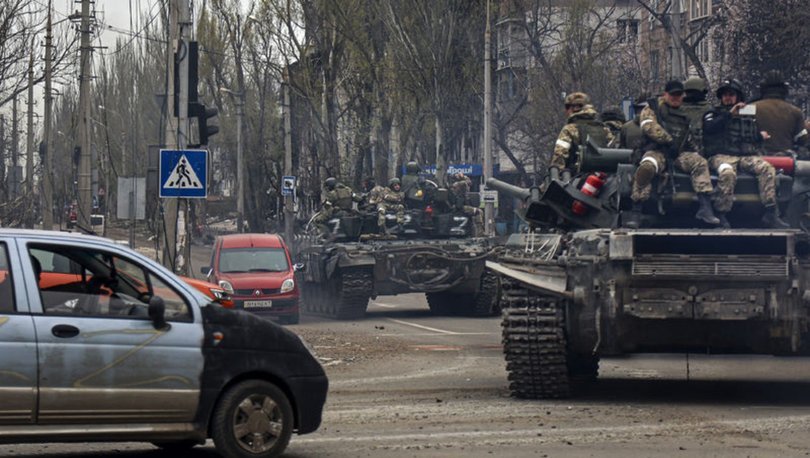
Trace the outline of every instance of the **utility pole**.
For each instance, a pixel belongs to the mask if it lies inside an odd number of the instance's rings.
[[[43,197],[42,202],[43,220],[43,228],[46,230],[52,230],[54,221],[53,214],[53,194],[52,165],[53,163],[50,138],[51,131],[52,89],[51,73],[52,45],[52,0],[49,0],[46,26],[45,63],[44,128],[43,136],[44,152],[43,175]]]
[[[237,220],[237,232],[240,233],[244,232],[244,205],[245,201],[244,180],[245,180],[242,131],[244,112],[244,101],[245,93],[243,88],[237,95],[237,184],[237,211],[238,215]]]
[[[79,123],[78,129],[80,148],[80,155],[78,177],[78,220],[81,227],[91,228],[92,199],[92,154],[90,146],[89,130],[90,104],[90,61],[91,57],[90,28],[90,0],[82,0],[81,20],[80,63]]]
[[[28,103],[27,122],[26,165],[26,187],[25,191],[27,202],[31,202],[34,197],[33,175],[34,149],[33,123],[34,109],[34,101],[33,88],[34,72],[33,68],[34,62],[34,53],[33,55],[34,44],[32,40],[32,52],[29,59],[28,82]],[[24,227],[31,229],[33,228],[34,210],[31,205],[26,205],[23,220]]]
[[[168,82],[165,101],[166,109],[166,138],[164,147],[169,149],[178,147],[177,132],[177,121],[174,102],[175,96],[173,81],[177,78],[174,71],[175,55],[179,35],[178,22],[179,3],[183,0],[173,0],[169,4],[169,39],[167,56]],[[167,268],[175,270],[177,254],[177,230],[178,206],[177,199],[165,199],[161,201],[163,224],[165,228],[165,236],[163,258],[163,263]]]
[[[484,141],[483,149],[484,159],[484,183],[493,176],[493,161],[491,148],[492,144],[491,119],[492,86],[491,77],[491,41],[490,8],[490,1],[487,0],[486,7],[485,45],[484,56],[484,127],[483,131]],[[486,201],[484,211],[484,227],[486,236],[493,236],[494,202]]]
[[[284,165],[284,176],[292,176],[292,151],[291,114],[290,78],[289,67],[286,67],[283,88],[284,131],[284,144],[285,148]],[[294,232],[294,209],[295,195],[288,195],[284,197],[285,239],[289,247],[296,247],[293,242]]]

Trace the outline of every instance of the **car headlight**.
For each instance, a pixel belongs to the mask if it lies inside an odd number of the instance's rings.
[[[287,279],[283,281],[283,282],[280,289],[280,293],[285,293],[293,290],[295,286],[294,280],[292,279]]]
[[[234,292],[234,291],[233,287],[231,283],[225,280],[219,280],[218,284],[225,292],[233,296]]]

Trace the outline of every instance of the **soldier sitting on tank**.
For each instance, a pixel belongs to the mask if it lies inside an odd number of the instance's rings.
[[[376,212],[378,203],[382,200],[383,195],[385,191],[384,187],[376,184],[376,180],[372,177],[367,177],[363,182],[363,188],[362,201],[359,207],[364,210]]]
[[[574,163],[577,148],[584,146],[586,141],[590,140],[600,147],[605,147],[613,141],[613,135],[605,124],[597,119],[597,113],[593,107],[587,94],[580,92],[574,92],[565,97],[564,103],[566,119],[566,124],[562,129],[555,143],[555,148],[549,164],[549,176],[553,179],[563,178],[565,182],[569,180]]]
[[[708,88],[704,79],[699,77],[689,77],[684,84],[684,97],[681,109],[688,117],[690,125],[689,130],[691,138],[699,149],[702,145],[702,132],[703,116],[713,107],[707,100]]]
[[[321,209],[311,222],[318,228],[321,235],[326,236],[331,232],[326,224],[330,220],[336,217],[342,216],[353,212],[353,202],[361,202],[361,197],[356,195],[351,188],[340,183],[333,177],[328,177],[324,183],[324,196]]]
[[[761,99],[751,103],[756,107],[756,118],[760,128],[770,134],[769,138],[764,141],[763,146],[765,153],[769,155],[777,155],[792,154],[798,151],[803,152],[810,143],[810,139],[801,110],[785,100],[789,92],[789,88],[781,72],[777,70],[773,70],[766,73],[760,84]]]
[[[467,204],[467,195],[472,186],[471,178],[460,172],[451,176],[452,183],[450,189],[453,196],[453,200],[455,207],[472,220],[474,226],[479,234],[483,232],[483,219],[480,209]]]
[[[626,121],[624,114],[619,106],[610,106],[603,110],[599,116],[599,120],[603,122],[608,128],[613,136],[615,142],[619,138],[622,127]]]
[[[666,173],[667,161],[672,161],[676,169],[690,174],[693,188],[697,194],[699,205],[695,218],[710,225],[717,225],[721,222],[714,214],[711,203],[711,196],[713,189],[707,161],[698,152],[698,147],[691,138],[689,116],[681,109],[684,95],[684,85],[679,81],[671,81],[666,84],[663,96],[652,106],[645,107],[640,114],[640,125],[645,138],[644,153],[634,176],[631,198],[633,203],[632,211],[624,217],[624,226],[631,228],[639,228],[641,221],[642,206],[651,196],[653,178]]]
[[[759,149],[763,141],[769,137],[768,132],[760,130],[754,116],[740,116],[740,109],[745,106],[745,96],[741,83],[734,79],[723,81],[715,93],[721,104],[706,113],[703,118],[703,139],[704,155],[708,158],[711,169],[716,172],[718,178],[714,200],[714,206],[723,228],[731,227],[726,215],[732,208],[738,169],[756,176],[761,200],[765,208],[765,214],[762,219],[764,224],[773,228],[789,228],[788,224],[779,217],[775,189],[775,168],[758,155]]]
[[[389,180],[388,187],[384,189],[381,201],[377,204],[378,220],[378,225],[382,233],[386,232],[386,214],[392,213],[396,215],[396,220],[398,225],[404,224],[404,196],[401,190],[401,183],[399,178],[395,177]]]

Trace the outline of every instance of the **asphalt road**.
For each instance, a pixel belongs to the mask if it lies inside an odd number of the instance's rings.
[[[602,360],[598,382],[577,388],[573,399],[556,401],[527,401],[510,398],[500,346],[499,318],[433,317],[429,311],[422,295],[380,297],[371,303],[365,321],[339,322],[305,316],[299,325],[289,326],[312,343],[330,377],[331,385],[322,427],[313,434],[293,438],[285,457],[489,457],[597,456],[604,457],[647,456],[808,456],[810,452],[810,366],[808,359],[751,356],[645,355]],[[170,456],[147,444],[118,443],[110,444],[64,444],[0,446],[0,456],[63,457],[95,456],[156,457]],[[196,448],[193,457],[216,456],[211,445]],[[196,251],[197,265],[203,264],[207,254]]]

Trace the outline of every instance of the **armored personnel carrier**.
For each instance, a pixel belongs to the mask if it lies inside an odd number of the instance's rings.
[[[297,259],[307,267],[297,275],[301,291],[301,309],[304,313],[342,320],[360,319],[365,315],[369,299],[382,295],[394,295],[408,293],[425,293],[431,312],[440,315],[490,316],[499,312],[498,276],[485,270],[485,261],[493,247],[488,239],[475,237],[475,224],[471,217],[463,213],[461,206],[456,204],[446,189],[440,188],[429,193],[429,200],[419,207],[406,210],[403,221],[398,222],[395,214],[386,214],[386,226],[382,233],[377,225],[376,211],[360,211],[356,213],[339,215],[328,222],[330,231],[328,242],[314,235],[298,242]]]
[[[579,176],[569,181],[551,180],[542,188],[522,189],[491,178],[487,185],[525,201],[520,214],[530,227],[529,233],[513,235],[497,258],[487,262],[487,267],[501,276],[502,337],[511,393],[520,398],[554,398],[570,396],[573,382],[596,379],[600,357],[645,352],[746,353],[784,355],[809,355],[810,349],[810,240],[804,219],[809,215],[810,163],[782,157],[768,159],[779,170],[777,186],[779,207],[793,229],[775,230],[757,226],[763,213],[754,176],[739,175],[731,230],[698,227],[693,215],[697,205],[688,176],[671,172],[659,185],[658,192],[645,209],[643,229],[621,229],[621,213],[629,207],[630,182],[634,168],[630,163],[630,151],[591,149],[579,158]],[[601,188],[582,193],[584,182],[597,170]]]

